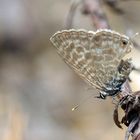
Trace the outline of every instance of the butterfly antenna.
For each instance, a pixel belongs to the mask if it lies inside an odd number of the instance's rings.
[[[93,95],[94,94],[91,95],[87,98],[81,101],[81,103],[80,103],[74,107],[73,106],[72,111],[74,111],[79,108],[79,106],[83,105],[83,104],[87,102],[85,101],[88,101]]]
[[[80,105],[76,105],[76,106],[72,108],[72,111],[75,111],[79,106]]]
[[[134,34],[131,38],[132,40],[139,35],[139,32],[138,32]]]

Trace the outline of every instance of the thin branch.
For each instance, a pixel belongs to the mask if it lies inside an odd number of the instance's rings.
[[[140,119],[137,125],[137,129],[135,129],[135,131],[133,133],[133,140],[140,140]]]
[[[66,21],[66,29],[68,29],[72,28],[73,24],[73,21],[76,10],[80,3],[80,1],[78,0],[73,0],[71,4],[70,9],[68,13],[68,15]]]

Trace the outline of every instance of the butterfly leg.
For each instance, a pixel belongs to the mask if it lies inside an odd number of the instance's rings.
[[[97,98],[105,100],[107,95],[100,92],[100,95],[99,96],[95,96],[95,98]]]

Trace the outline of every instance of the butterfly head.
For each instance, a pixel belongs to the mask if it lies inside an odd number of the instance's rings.
[[[133,44],[134,38],[138,36],[140,34],[138,32],[133,35],[129,37],[128,37],[124,35],[121,36],[121,44],[124,48],[125,47],[127,46],[132,48],[133,46]]]
[[[123,48],[127,48],[127,52],[129,53],[133,47],[133,45],[132,38],[130,38],[126,36],[122,36],[120,40],[121,42],[120,41],[120,46]]]
[[[99,94],[99,96],[94,96],[97,98],[105,100],[107,95],[107,93],[103,91],[100,91]]]

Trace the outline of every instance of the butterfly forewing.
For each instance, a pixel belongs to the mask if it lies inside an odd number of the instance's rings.
[[[89,31],[83,30],[75,30],[71,29],[73,30],[64,30],[60,32],[55,33],[51,38],[51,41],[55,47],[56,47],[58,52],[65,62],[71,67],[72,67],[77,74],[91,85],[96,88],[101,90],[102,88],[106,86],[106,82],[107,83],[114,78],[117,72],[117,68],[121,60],[131,49],[128,45],[124,46],[122,43],[122,39],[129,39],[125,36],[123,36],[116,32],[108,30],[102,29],[104,30],[99,30],[96,32]]]

